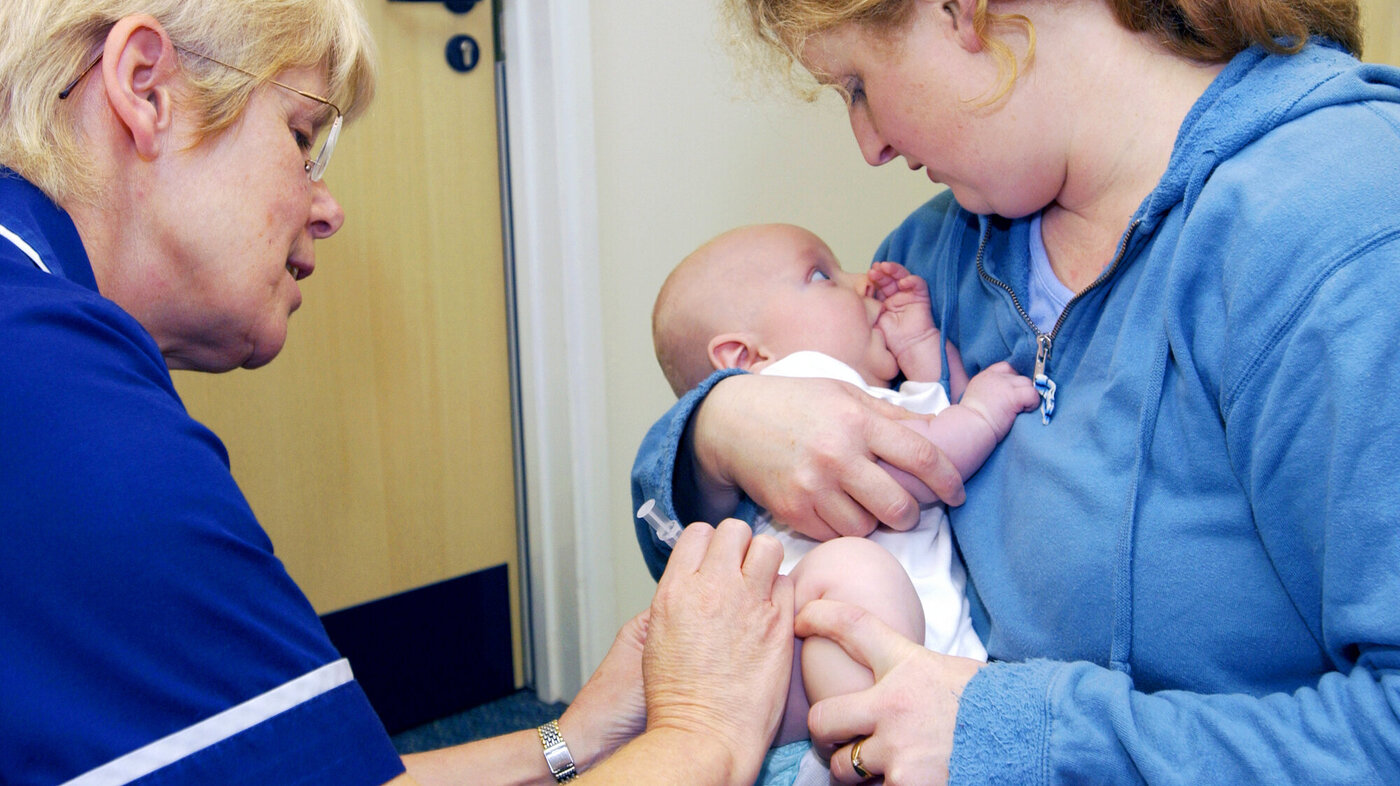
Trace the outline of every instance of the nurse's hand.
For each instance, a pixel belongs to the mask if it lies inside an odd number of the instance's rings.
[[[559,719],[560,733],[567,742],[576,764],[581,771],[587,770],[643,731],[646,723],[646,709],[643,696],[642,675],[642,660],[650,613],[649,609],[628,621],[620,630],[602,662]]]
[[[783,552],[777,541],[767,536],[752,537],[748,524],[730,518],[715,528],[701,522],[686,527],[672,553],[652,603],[643,660],[648,738],[657,733],[685,738],[691,767],[698,767],[709,755],[726,759],[715,771],[727,774],[727,782],[751,782],[776,731],[787,694],[793,651],[793,588],[789,577],[777,575]],[[703,782],[698,771],[693,782]]]
[[[875,463],[878,458],[913,475],[951,506],[964,500],[962,478],[950,460],[937,447],[897,421],[922,417],[869,395],[847,383],[830,380],[769,377],[749,374],[732,376],[717,383],[692,418],[688,441],[696,469],[698,487],[707,490],[740,488],[781,522],[817,540],[868,535],[880,521],[895,529],[909,529],[918,522],[919,508],[916,499]]]
[[[946,784],[959,700],[964,687],[984,664],[976,660],[939,654],[918,646],[858,606],[819,599],[805,605],[795,620],[798,637],[819,636],[838,643],[852,658],[870,668],[877,682],[867,690],[821,700],[811,707],[808,718],[812,738],[820,753],[829,758],[832,775],[842,783],[862,783],[852,766],[852,747],[859,741],[862,767],[873,775],[883,775],[885,784]]]
[[[788,690],[793,648],[793,588],[789,577],[777,575],[783,548],[770,536],[753,537],[746,523],[731,519],[714,528],[700,522],[684,529],[648,611],[625,624],[604,660],[558,722],[584,783],[684,783],[696,786],[744,786],[753,782],[777,726]],[[483,782],[542,783],[552,781],[534,729],[404,757],[409,773],[394,780],[393,785]]]

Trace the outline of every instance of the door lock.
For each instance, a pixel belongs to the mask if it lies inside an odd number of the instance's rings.
[[[447,43],[445,53],[448,64],[453,70],[464,73],[472,71],[478,64],[480,60],[480,48],[478,42],[472,37],[468,35],[458,35],[451,38]]]

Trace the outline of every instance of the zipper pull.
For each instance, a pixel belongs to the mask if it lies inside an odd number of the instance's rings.
[[[1054,412],[1056,384],[1045,372],[1052,346],[1052,340],[1049,335],[1042,333],[1037,336],[1038,349],[1034,368],[1033,383],[1041,398],[1041,405],[1042,423],[1047,426]]]

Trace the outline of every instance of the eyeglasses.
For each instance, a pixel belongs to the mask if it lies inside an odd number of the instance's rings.
[[[306,141],[306,150],[317,150],[315,157],[304,160],[304,169],[310,180],[316,182],[321,180],[336,145],[343,122],[343,114],[337,106],[327,99],[267,77],[262,80],[330,107],[336,115],[330,124],[320,123],[314,139]],[[242,73],[256,80],[260,78],[255,74],[217,59],[176,45],[178,51]],[[71,82],[59,94],[59,100],[65,100],[81,80],[95,67],[102,57],[101,53]]]

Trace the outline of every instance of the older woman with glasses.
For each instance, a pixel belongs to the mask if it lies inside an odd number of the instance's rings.
[[[0,442],[0,709],[0,783],[219,783],[554,782],[598,766],[586,779],[645,782],[680,773],[694,783],[751,781],[776,723],[791,649],[792,588],[776,575],[781,549],[737,522],[689,528],[650,612],[625,626],[608,658],[557,724],[401,761],[306,599],[288,577],[231,476],[218,438],[188,416],[171,382],[169,368],[215,371],[264,365],[279,353],[304,280],[315,268],[314,243],[337,232],[346,218],[323,179],[343,122],[362,112],[374,89],[373,57],[364,19],[352,0],[13,0],[0,7]]]

